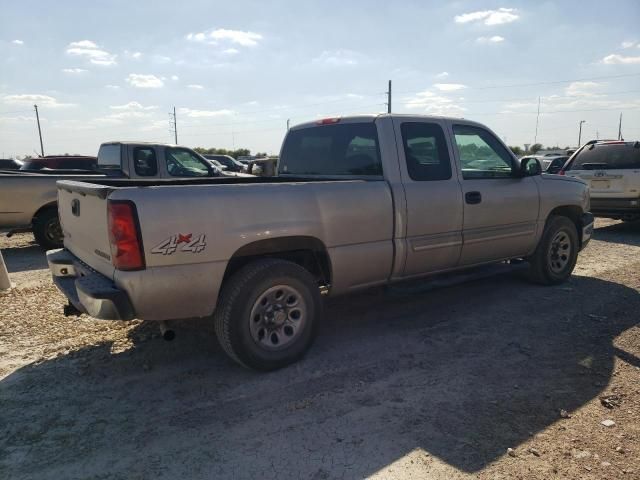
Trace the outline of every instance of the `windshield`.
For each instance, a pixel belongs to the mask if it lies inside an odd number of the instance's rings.
[[[627,143],[623,144],[597,144],[585,148],[576,155],[570,167],[571,170],[608,169],[636,169],[640,168],[640,148],[635,147],[633,143]]]

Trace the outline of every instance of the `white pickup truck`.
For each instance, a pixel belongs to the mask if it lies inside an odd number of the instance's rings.
[[[11,229],[10,234],[14,231],[33,231],[36,240],[43,248],[48,249],[62,246],[62,232],[58,221],[56,181],[67,179],[87,181],[102,177],[125,179],[171,179],[229,175],[213,165],[191,149],[175,145],[140,142],[106,142],[101,145],[98,154],[96,171],[78,170],[41,170],[36,173],[22,171],[0,172],[0,229]]]
[[[497,136],[481,124],[461,119],[396,115],[373,115],[326,119],[294,126],[284,139],[276,177],[209,179],[192,182],[126,182],[101,180],[90,183],[59,181],[59,204],[65,248],[48,252],[48,260],[54,281],[70,300],[67,313],[85,312],[100,319],[137,319],[160,321],[211,316],[220,344],[233,359],[248,367],[269,371],[298,360],[310,346],[321,317],[321,294],[337,295],[376,285],[510,259],[524,259],[530,263],[532,280],[545,284],[556,284],[570,277],[579,251],[589,242],[593,227],[588,187],[582,180],[555,175],[542,175],[536,159],[519,163]]]

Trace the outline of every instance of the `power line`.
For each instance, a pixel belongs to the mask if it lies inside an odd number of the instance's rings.
[[[630,74],[626,74],[603,76],[585,78],[551,81],[527,83],[504,85],[480,86],[465,86],[465,89],[482,90],[507,88],[524,87],[535,86],[550,85],[583,81],[600,80],[607,79],[620,78],[640,76],[640,73],[632,73]],[[422,91],[414,91],[412,92],[406,91],[398,93],[419,93]]]

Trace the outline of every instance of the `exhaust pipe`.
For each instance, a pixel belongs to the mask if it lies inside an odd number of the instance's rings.
[[[175,332],[173,329],[169,328],[166,322],[164,321],[159,321],[159,326],[162,337],[165,341],[171,341],[175,339]]]

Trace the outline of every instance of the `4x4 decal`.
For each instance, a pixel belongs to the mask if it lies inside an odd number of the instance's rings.
[[[153,248],[151,251],[152,254],[170,255],[177,251],[182,252],[199,253],[205,249],[206,245],[206,237],[204,233],[194,238],[192,233],[188,234],[176,234],[164,240]]]

